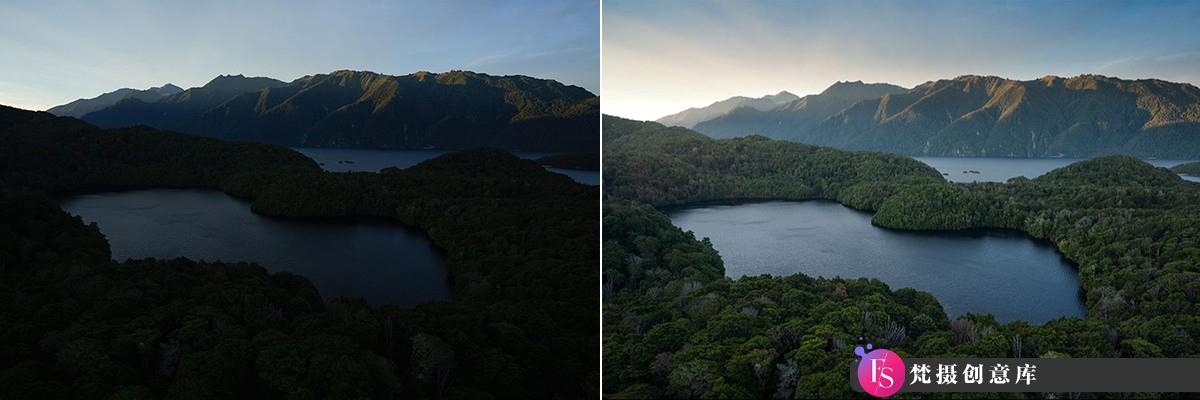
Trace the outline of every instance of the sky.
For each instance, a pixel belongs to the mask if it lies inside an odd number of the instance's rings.
[[[0,9],[0,104],[38,110],[125,87],[142,89],[170,82],[184,88],[200,86],[220,74],[263,76],[289,81],[303,76],[350,68],[400,76],[421,70],[437,72],[459,69],[500,75],[517,74],[553,79],[599,93],[599,0],[435,1],[183,1],[65,1],[3,0]]]
[[[928,81],[972,74],[1027,80],[1053,75],[1066,77],[1092,73],[1129,79],[1154,78],[1200,85],[1200,1],[860,1],[673,1],[605,0],[603,4],[603,113],[647,121],[737,95],[760,96],[785,90],[801,95],[818,93],[836,81],[886,82],[910,88]]]

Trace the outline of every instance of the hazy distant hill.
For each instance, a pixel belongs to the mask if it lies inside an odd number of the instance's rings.
[[[193,130],[195,121],[200,115],[241,94],[266,88],[285,86],[285,82],[263,77],[245,77],[241,75],[220,75],[203,86],[189,89],[152,101],[146,101],[135,98],[124,99],[109,107],[84,115],[82,119],[103,128],[125,127],[142,124],[162,129],[193,133],[200,133]]]
[[[699,108],[690,108],[681,112],[659,118],[657,122],[670,126],[680,126],[690,128],[701,122],[723,115],[737,108],[744,107],[760,110],[768,110],[798,99],[796,95],[786,91],[782,91],[774,95],[768,95],[757,98],[738,96],[712,103],[708,106]]]
[[[203,87],[188,90],[155,103],[126,101],[83,118],[103,127],[145,124],[161,128],[233,140],[248,140],[294,146],[380,148],[441,148],[450,149],[488,146],[537,151],[597,151],[599,144],[599,98],[583,88],[525,76],[495,76],[463,71],[440,73],[419,72],[399,77],[360,71],[338,71],[328,74],[306,76],[289,83],[271,80],[250,82],[251,78],[221,77]]]
[[[162,86],[142,90],[123,88],[88,99],[79,99],[66,104],[51,108],[46,111],[58,116],[68,116],[78,118],[97,110],[114,105],[118,102],[127,98],[133,98],[148,102],[156,101],[166,96],[181,92],[181,88],[172,84],[168,83]]]
[[[723,138],[759,134],[774,138],[787,139],[797,131],[810,129],[825,119],[862,100],[878,98],[888,94],[905,92],[905,88],[883,83],[867,83],[857,82],[837,82],[819,94],[805,96],[770,109],[738,108],[718,117],[696,124],[694,129],[715,138]]]
[[[925,83],[909,91],[861,102],[821,122],[816,128],[798,131],[791,139],[807,143],[921,155],[1027,157],[1081,157],[1118,152],[1147,157],[1172,158],[1200,158],[1200,90],[1189,84],[1152,80],[1126,80],[1093,75],[1084,75],[1068,79],[1050,76],[1032,81],[1017,81],[995,77],[967,76]]]

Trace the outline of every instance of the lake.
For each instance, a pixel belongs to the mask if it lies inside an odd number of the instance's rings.
[[[273,218],[251,213],[249,203],[212,190],[157,189],[93,194],[71,197],[62,202],[62,208],[89,223],[95,222],[109,241],[114,259],[119,260],[153,257],[163,259],[182,257],[196,260],[258,263],[270,271],[286,271],[301,275],[312,281],[326,299],[342,296],[359,296],[374,304],[414,305],[425,302],[451,299],[444,257],[422,232],[382,220],[304,220]]]
[[[924,233],[889,230],[870,225],[871,215],[827,201],[786,202],[776,201],[733,205],[710,205],[669,211],[668,215],[677,227],[695,232],[697,238],[709,237],[724,261],[727,276],[734,278],[764,274],[779,276],[801,273],[812,276],[856,278],[878,278],[894,289],[909,287],[933,293],[951,318],[968,312],[993,314],[1000,321],[1022,320],[1037,323],[1068,316],[1082,317],[1085,312],[1081,299],[1076,269],[1048,243],[1036,241],[1019,232],[991,231]]]
[[[1024,176],[1031,179],[1044,174],[1050,171],[1086,159],[1050,158],[996,158],[974,157],[912,157],[917,160],[933,167],[944,174],[945,179],[955,182],[1004,182],[1013,177]],[[1184,163],[1191,160],[1144,160],[1155,166],[1168,168]],[[1200,183],[1200,177],[1180,175],[1183,179]],[[978,171],[973,173],[963,171]]]
[[[328,171],[337,172],[360,171],[375,172],[388,167],[407,168],[426,160],[434,158],[449,152],[442,150],[391,150],[357,149],[305,148],[292,148],[297,151],[320,163],[322,168]],[[580,183],[594,186],[599,185],[600,177],[599,171],[593,171],[546,167],[548,171],[565,175]],[[512,152],[518,157],[531,160],[550,155],[555,153],[521,152]],[[353,161],[353,163],[339,163],[339,161]]]

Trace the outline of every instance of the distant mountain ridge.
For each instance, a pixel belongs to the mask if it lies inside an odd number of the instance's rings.
[[[800,97],[787,91],[782,91],[776,94],[754,98],[742,96],[737,96],[716,102],[704,107],[692,108],[660,118],[655,121],[668,126],[677,126],[692,128],[697,124],[725,114],[738,108],[747,107],[759,110],[768,110],[798,99]]]
[[[1200,159],[1200,90],[1195,85],[1152,79],[1130,80],[1094,75],[1082,75],[1070,78],[1051,76],[1025,82],[992,76],[965,75],[960,77],[927,82],[910,90],[883,90],[878,94],[858,89],[858,82],[836,84],[826,91],[768,111],[741,109],[696,125],[694,129],[716,138],[761,134],[774,138],[839,148],[881,151],[911,155],[991,157],[1089,157],[1120,152],[1141,157]],[[837,101],[856,97],[827,97],[834,90],[859,96],[856,101]]]
[[[364,71],[342,71],[306,76],[287,83],[267,78],[248,78],[241,76],[220,76],[202,87],[189,89],[153,103],[130,99],[85,116],[84,120],[106,128],[144,124],[165,129],[230,140],[246,140],[292,146],[378,148],[431,148],[456,149],[487,146],[530,151],[599,151],[599,97],[579,87],[526,76],[494,76],[466,71],[452,71],[443,73],[419,72],[399,77]]]
[[[283,81],[262,77],[247,77],[240,75],[220,75],[202,86],[188,89],[153,101],[146,101],[136,98],[124,99],[109,107],[84,115],[81,119],[103,128],[111,128],[146,125],[161,129],[211,136],[193,131],[193,123],[196,117],[241,94],[286,85]]]
[[[1085,75],[1069,78],[1050,76],[1027,82],[988,76],[967,75],[923,84],[907,92],[861,102],[824,121],[814,129],[796,132],[793,140],[846,148],[886,151],[913,155],[1024,157],[1086,157],[1114,153],[1124,153],[1144,157],[1175,158],[1200,158],[1200,89],[1189,84],[1150,79],[1126,80],[1095,75]]]
[[[785,140],[798,129],[807,129],[860,101],[882,97],[888,94],[901,93],[908,90],[899,86],[883,83],[865,83],[856,80],[855,82],[837,82],[818,94],[805,96],[766,110],[742,107],[720,116],[695,124],[694,129],[715,138],[724,138],[742,136],[751,133]]]
[[[158,100],[164,97],[178,93],[184,90],[170,83],[160,86],[142,90],[123,88],[88,99],[80,99],[46,110],[57,116],[67,116],[79,118],[89,113],[111,106],[124,99],[131,98],[149,102]]]

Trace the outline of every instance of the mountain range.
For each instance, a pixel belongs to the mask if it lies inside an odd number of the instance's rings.
[[[743,136],[749,131],[771,137],[784,138],[795,131],[796,127],[809,127],[860,101],[881,97],[890,94],[904,92],[906,88],[882,83],[867,83],[857,82],[837,82],[819,94],[804,96],[768,109],[745,107],[736,108],[725,114],[696,124],[694,129],[716,138]]]
[[[1119,152],[1143,157],[1200,159],[1200,89],[1193,85],[1153,79],[1130,80],[1094,75],[1084,75],[1068,78],[1052,76],[1025,81],[989,76],[967,75],[927,82],[909,90],[890,85],[841,82],[820,93],[765,111],[744,106],[697,124],[693,128],[712,137],[726,137],[761,134],[774,138],[848,149],[883,151],[911,155],[940,156],[1036,157],[1088,157]]]
[[[496,76],[466,71],[452,71],[443,73],[419,72],[398,77],[365,71],[342,70],[326,74],[309,75],[287,83],[269,78],[222,75],[204,85],[151,101],[131,97],[82,117],[85,121],[107,128],[144,124],[162,129],[224,139],[262,142],[291,146],[401,149],[424,148],[455,149],[487,146],[526,151],[597,152],[599,147],[599,97],[582,88],[525,76]]]
[[[681,112],[660,118],[655,121],[667,126],[677,126],[692,128],[697,124],[726,114],[735,109],[743,107],[762,111],[769,110],[800,98],[796,95],[786,91],[782,91],[776,94],[754,98],[742,96],[737,96],[712,103],[708,106],[697,108],[690,108]]]
[[[51,108],[46,111],[57,116],[66,116],[79,118],[89,113],[111,106],[124,99],[132,98],[147,102],[157,101],[163,97],[178,93],[184,90],[168,82],[162,86],[142,90],[127,88],[123,88],[88,99],[79,99],[66,104]]]

